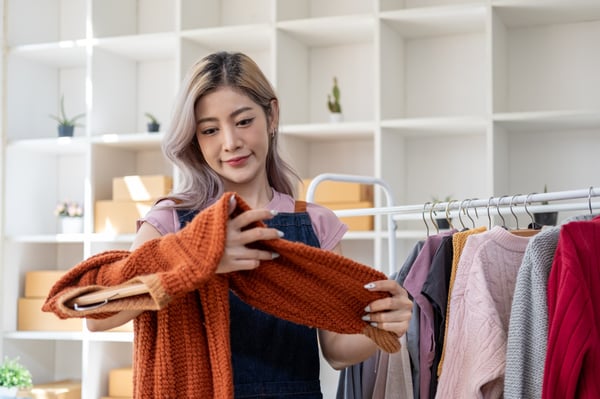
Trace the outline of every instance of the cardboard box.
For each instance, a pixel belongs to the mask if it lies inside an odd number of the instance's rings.
[[[79,318],[64,319],[60,319],[52,313],[42,311],[41,308],[45,300],[42,298],[19,298],[18,303],[18,330],[23,331],[82,331],[83,327],[83,320]]]
[[[67,380],[61,381],[43,384],[36,384],[31,388],[22,391],[21,393],[24,397],[32,399],[81,399],[81,382],[73,380]]]
[[[67,271],[51,270],[40,270],[38,271],[31,271],[26,273],[25,280],[25,297],[30,298],[46,298],[48,295],[52,287]]]
[[[136,232],[136,221],[147,214],[154,202],[122,201],[102,200],[95,203],[95,233],[123,234],[132,234]]]
[[[348,225],[349,231],[366,231],[373,230],[374,226],[374,216],[349,216],[347,217],[340,217],[340,220],[347,225]],[[323,205],[332,210],[344,210],[348,209],[371,208],[373,207],[373,202],[367,201],[361,202],[348,202],[328,203]]]
[[[108,392],[110,397],[133,397],[133,368],[119,368],[117,369],[113,369],[109,371],[109,385]]]
[[[323,181],[317,185],[314,195],[313,201],[320,204],[358,202],[369,201],[373,202],[373,185],[332,181]],[[303,179],[298,191],[298,199],[302,200],[306,200],[307,189],[312,179]]]
[[[145,176],[135,175],[127,176],[113,178],[112,189],[113,187],[113,195],[112,199],[116,201],[153,201],[170,193],[173,186],[173,181],[172,177],[163,175],[147,175]]]

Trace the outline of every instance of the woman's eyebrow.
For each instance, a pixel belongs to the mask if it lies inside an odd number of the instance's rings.
[[[244,112],[253,109],[250,107],[243,107],[241,108],[236,110],[230,114],[230,117],[235,117],[240,114]],[[202,118],[196,121],[196,125],[204,122],[212,122],[217,121],[217,117],[205,117],[207,118]]]

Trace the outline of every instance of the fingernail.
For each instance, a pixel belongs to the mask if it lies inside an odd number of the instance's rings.
[[[270,210],[271,215],[275,216],[279,213],[278,212],[277,210]]]
[[[364,309],[365,312],[370,312],[371,310],[370,311],[370,306],[366,306]]]
[[[280,254],[273,252],[271,254],[271,259],[275,259],[279,257],[280,255]]]
[[[364,315],[363,317],[362,315],[362,320],[366,321],[370,321],[370,315]]]
[[[284,237],[284,232],[283,232],[279,230],[277,230],[277,233],[280,238],[283,237]]]
[[[377,327],[378,325],[378,323],[376,322],[371,322],[370,325],[374,327]]]
[[[229,200],[229,204],[231,205],[235,205],[236,200],[235,199],[235,195],[231,195],[230,199]]]
[[[375,284],[373,283],[367,283],[369,284],[365,284],[364,287],[366,289],[371,289],[375,288]]]

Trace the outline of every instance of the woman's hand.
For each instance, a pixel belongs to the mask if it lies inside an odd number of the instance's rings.
[[[371,291],[376,291],[389,292],[392,296],[372,301],[365,309],[366,314],[363,316],[363,320],[370,322],[372,325],[381,329],[394,332],[400,337],[408,330],[409,324],[412,314],[412,309],[413,305],[407,294],[406,290],[393,280],[380,280],[365,285],[365,288]]]
[[[260,260],[270,260],[275,258],[280,255],[268,251],[250,248],[247,245],[257,241],[275,239],[282,237],[283,235],[278,229],[255,227],[245,230],[244,228],[253,223],[259,221],[267,220],[273,218],[277,213],[264,209],[257,209],[247,211],[227,221],[227,234],[224,253],[217,268],[216,273],[227,273],[242,270],[249,270],[257,268],[260,264]],[[235,208],[235,197],[232,197],[229,206],[229,212],[232,213]]]

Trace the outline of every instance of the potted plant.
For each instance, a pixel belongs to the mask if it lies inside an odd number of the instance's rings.
[[[15,398],[19,389],[24,388],[30,388],[32,385],[32,376],[28,369],[19,362],[19,358],[12,359],[5,357],[4,361],[0,366],[0,398]]]
[[[147,124],[147,131],[150,132],[159,132],[160,127],[160,123],[154,115],[146,111],[145,116],[150,120]]]
[[[545,226],[556,226],[557,222],[558,214],[557,210],[553,212],[542,212],[534,213],[534,222],[541,226],[547,225]],[[543,205],[547,205],[550,203],[547,201],[542,201],[541,204]],[[546,183],[544,186],[544,193],[548,193]]]
[[[449,221],[445,216],[442,218],[435,218],[436,224],[437,224],[439,229],[448,229],[450,228],[450,224],[451,218]],[[442,201],[436,196],[432,196],[433,203],[448,202],[452,200],[452,196],[448,194]],[[432,213],[437,216],[437,210]]]
[[[78,202],[66,200],[58,203],[55,209],[54,214],[60,218],[61,228],[61,233],[68,234],[74,234],[81,233],[83,229],[83,209]]]
[[[79,114],[71,118],[68,118],[65,111],[64,100],[64,96],[62,94],[60,104],[60,115],[50,115],[50,118],[54,119],[59,123],[58,128],[58,137],[72,137],[76,126],[84,126],[80,124],[77,124],[77,120],[85,116],[85,113]]]
[[[343,118],[342,114],[342,110],[340,102],[340,91],[336,77],[333,77],[333,83],[332,92],[327,95],[327,103],[330,114],[330,121],[335,122],[340,122]]]

